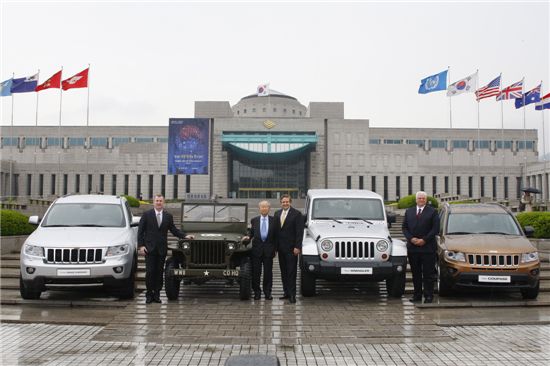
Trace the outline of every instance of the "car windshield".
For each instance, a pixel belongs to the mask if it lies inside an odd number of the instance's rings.
[[[345,198],[319,198],[313,200],[312,215],[312,219],[332,219],[375,220],[384,220],[384,209],[381,200],[377,199]]]
[[[96,227],[125,227],[125,221],[123,211],[121,206],[117,204],[83,203],[57,203],[51,208],[42,223],[42,227],[58,227],[73,226]]]
[[[453,213],[449,215],[447,226],[447,234],[494,234],[517,235],[522,235],[512,216],[506,213]]]
[[[184,212],[184,221],[191,222],[246,222],[246,213],[245,206],[227,205],[212,205],[190,204],[185,204],[183,208]]]

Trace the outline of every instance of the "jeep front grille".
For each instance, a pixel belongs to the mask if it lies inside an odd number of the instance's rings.
[[[46,263],[65,264],[95,264],[103,262],[103,248],[46,248]]]
[[[191,257],[190,264],[209,265],[221,265],[225,263],[225,255],[226,243],[218,241],[199,241],[191,244]]]
[[[520,257],[517,254],[509,255],[481,254],[467,254],[469,264],[473,266],[490,267],[506,267],[504,268],[517,267],[519,264]]]
[[[374,259],[374,242],[352,241],[335,241],[335,258],[344,259]]]

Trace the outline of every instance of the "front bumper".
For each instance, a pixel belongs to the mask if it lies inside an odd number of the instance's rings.
[[[331,262],[321,261],[318,256],[312,256],[304,255],[301,261],[301,270],[308,272],[316,277],[331,280],[336,280],[347,279],[355,281],[380,281],[398,274],[403,273],[406,269],[407,257],[392,257],[387,261],[383,262],[349,261],[339,261]],[[367,272],[355,275],[354,272]]]

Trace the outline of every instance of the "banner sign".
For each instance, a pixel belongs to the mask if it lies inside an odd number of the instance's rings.
[[[168,152],[168,174],[208,174],[209,140],[209,119],[205,118],[169,118],[169,125]]]

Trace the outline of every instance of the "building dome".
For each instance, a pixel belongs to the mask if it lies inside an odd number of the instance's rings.
[[[232,108],[234,116],[241,117],[277,117],[302,118],[306,116],[307,109],[305,106],[298,102],[296,98],[274,90],[272,89],[268,89],[266,95],[252,94],[244,97],[236,104]]]

